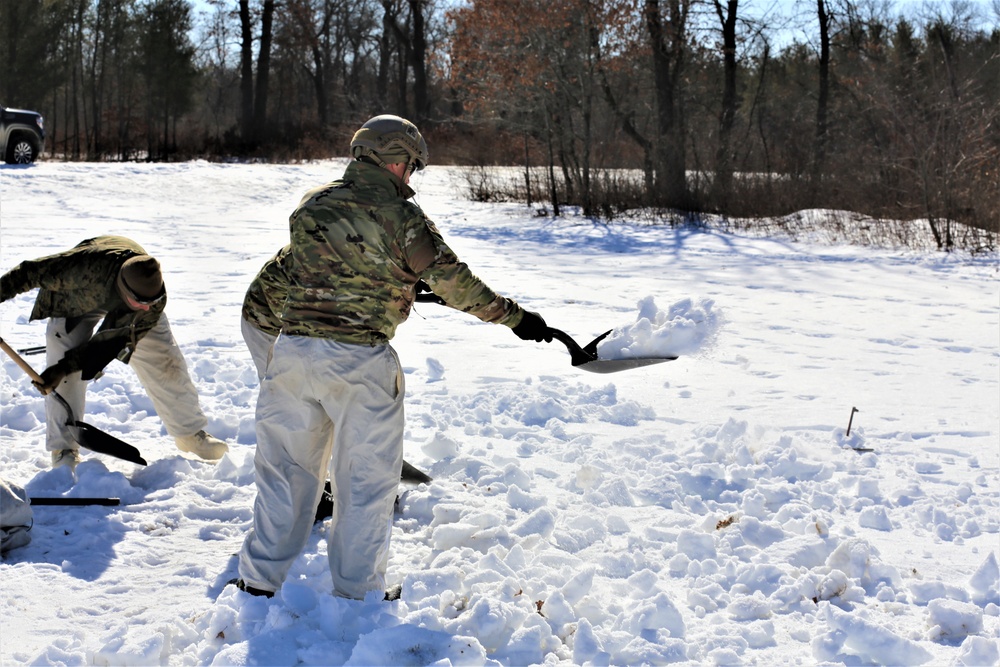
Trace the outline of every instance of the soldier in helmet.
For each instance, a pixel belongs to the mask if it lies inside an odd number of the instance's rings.
[[[390,342],[398,325],[407,319],[421,279],[449,306],[488,322],[509,326],[521,340],[549,341],[553,338],[543,318],[488,288],[449,248],[438,229],[410,199],[415,194],[408,184],[411,174],[428,164],[427,144],[414,124],[398,116],[382,115],[368,120],[350,142],[353,158],[341,179],[308,191],[290,217],[290,246],[282,263],[288,276],[279,335],[272,348],[257,406],[256,496],[253,525],[240,552],[238,587],[255,595],[273,596],[306,543],[328,469],[335,499],[327,547],[335,595],[362,600],[369,591],[384,591],[392,515],[403,458],[403,372]]]
[[[164,312],[166,293],[158,261],[133,240],[118,236],[98,236],[61,253],[22,262],[0,278],[0,303],[34,288],[40,288],[30,319],[49,319],[46,334],[47,367],[37,386],[46,395],[56,389],[76,416],[84,414],[86,381],[98,376],[115,357],[131,366],[146,390],[168,433],[174,437],[178,448],[207,460],[218,460],[229,449],[224,442],[204,432],[207,420],[200,408],[197,394]],[[65,411],[51,395],[46,398],[46,447],[51,453],[53,468],[66,465],[74,469],[80,459],[78,446],[67,430]]]

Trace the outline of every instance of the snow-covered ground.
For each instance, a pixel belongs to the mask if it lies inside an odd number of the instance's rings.
[[[0,169],[0,271],[105,232],[131,236],[162,261],[170,298],[167,311],[210,419],[210,431],[230,442],[230,453],[215,466],[176,451],[130,368],[115,361],[90,387],[84,420],[140,448],[148,467],[88,453],[76,472],[48,469],[41,398],[15,363],[3,358],[0,475],[36,496],[118,496],[120,507],[35,507],[31,545],[9,552],[0,565],[0,664],[195,665],[653,664],[996,665],[1000,660],[1000,281],[997,259],[799,243],[690,229],[535,217],[521,206],[469,203],[456,170],[432,167],[414,180],[418,200],[463,259],[491,286],[539,313],[583,344],[612,327],[631,327],[601,354],[667,337],[683,352],[679,360],[601,376],[572,367],[565,346],[521,342],[510,331],[436,305],[420,305],[394,341],[407,373],[406,459],[436,477],[430,486],[401,487],[388,577],[404,587],[400,602],[333,598],[321,523],[275,599],[258,599],[226,586],[253,513],[256,376],[239,329],[241,297],[260,265],[287,240],[287,216],[306,189],[341,175],[342,160],[297,166],[62,164]],[[27,321],[34,293],[0,306],[0,333],[16,349],[44,343],[44,323]]]

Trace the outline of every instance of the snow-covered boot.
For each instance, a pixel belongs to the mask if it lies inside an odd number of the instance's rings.
[[[228,450],[226,443],[202,430],[192,435],[177,437],[176,442],[177,448],[182,451],[192,453],[203,459],[212,461],[220,459]]]
[[[76,466],[81,461],[78,449],[64,449],[51,452],[52,468],[56,468],[66,466],[75,471]]]

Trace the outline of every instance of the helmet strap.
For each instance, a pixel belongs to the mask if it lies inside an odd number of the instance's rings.
[[[356,158],[357,160],[370,162],[380,167],[385,168],[387,163],[379,157],[374,151],[368,149]]]

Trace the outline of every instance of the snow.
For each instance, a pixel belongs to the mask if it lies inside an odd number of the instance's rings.
[[[162,261],[170,297],[167,311],[215,433],[230,443],[230,453],[215,465],[182,454],[170,441],[130,368],[115,362],[89,388],[85,421],[140,448],[148,467],[86,452],[76,474],[48,468],[42,399],[12,360],[2,359],[1,475],[36,496],[120,496],[120,507],[35,507],[31,544],[7,553],[0,567],[0,664],[191,665],[863,664],[997,665],[1000,658],[1000,281],[996,259],[759,238],[711,230],[536,217],[519,205],[467,202],[460,170],[431,166],[413,182],[420,202],[461,257],[486,281],[584,343],[610,329],[601,357],[678,354],[678,360],[601,376],[572,367],[565,346],[521,342],[508,331],[434,304],[420,304],[394,340],[407,376],[406,459],[436,478],[429,486],[401,486],[389,570],[390,583],[403,585],[400,602],[333,598],[320,523],[283,587],[272,600],[250,597],[225,583],[236,575],[236,555],[253,517],[256,377],[239,331],[240,303],[254,273],[287,239],[287,216],[306,189],[340,175],[344,162],[336,160],[288,166],[187,163],[166,165],[54,163],[0,169],[0,271],[105,232],[130,236]],[[16,349],[44,343],[44,324],[27,322],[34,293],[0,306],[0,333]]]
[[[703,352],[713,343],[721,322],[717,313],[713,311],[714,302],[710,299],[701,299],[696,303],[691,297],[677,301],[667,311],[659,310],[652,295],[639,300],[635,323],[616,326],[609,335],[598,344],[598,357],[604,359],[619,359],[653,357],[666,358]]]

